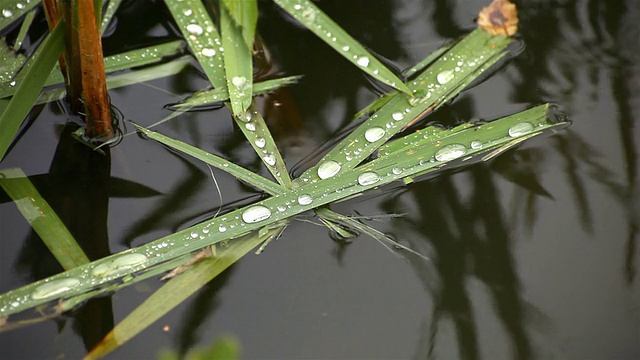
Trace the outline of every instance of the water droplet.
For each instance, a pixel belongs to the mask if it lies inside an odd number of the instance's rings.
[[[467,150],[465,146],[461,144],[451,144],[445,146],[436,152],[435,156],[435,160],[444,162],[453,160],[462,156],[466,153]]]
[[[347,45],[346,45],[342,47],[342,50],[345,51],[349,51],[350,47]]]
[[[396,175],[398,175],[402,173],[404,171],[400,168],[395,167],[395,168],[392,169],[392,173]]]
[[[268,219],[271,215],[271,211],[267,207],[260,205],[256,205],[249,208],[242,213],[242,218],[244,222],[249,223],[254,223],[262,221]]]
[[[257,147],[259,148],[263,148],[266,144],[266,140],[264,138],[260,137],[257,137],[254,142]]]
[[[201,50],[201,54],[204,56],[208,57],[212,57],[216,55],[216,51],[214,49],[208,48],[204,48]]]
[[[185,9],[183,12],[183,13],[185,16],[189,16],[192,15],[193,11],[190,9]]]
[[[274,166],[276,163],[276,158],[273,154],[269,154],[263,157],[264,162],[271,166]]]
[[[365,172],[359,176],[357,180],[360,185],[365,186],[374,184],[381,180],[381,178],[377,173],[373,172]]]
[[[2,11],[2,15],[6,18],[9,18],[13,16],[13,12],[11,10],[7,9],[3,9]]]
[[[341,166],[338,162],[331,160],[330,160],[321,164],[318,168],[317,173],[320,179],[325,179],[330,178],[334,176],[340,171],[341,167]]]
[[[284,212],[286,209],[286,207],[281,205],[282,206],[278,206],[277,209],[279,212]]]
[[[312,203],[313,201],[312,195],[304,194],[298,197],[297,202],[301,205],[308,205]]]
[[[480,149],[483,147],[483,143],[480,141],[475,140],[470,143],[470,147],[475,150]]]
[[[200,25],[196,24],[190,24],[186,26],[187,31],[191,34],[197,36],[201,35],[204,31],[202,27]]]
[[[359,65],[363,67],[367,67],[369,65],[370,59],[366,56],[362,56],[358,58],[357,63]]]
[[[62,294],[66,292],[76,286],[80,284],[80,280],[75,278],[68,278],[64,279],[54,280],[37,287],[31,296],[34,300],[43,299],[51,297]]]
[[[232,78],[232,84],[239,90],[244,89],[244,88],[247,84],[247,79],[244,77],[237,77],[237,76]]]
[[[366,140],[369,142],[374,142],[379,140],[384,137],[384,136],[386,132],[383,128],[379,127],[372,127],[366,131],[364,135]]]
[[[295,4],[297,5],[294,5],[294,9],[297,10],[299,10],[303,7],[299,4]]]
[[[221,225],[218,227],[218,231],[220,232],[224,232],[227,231],[227,227],[225,225]]]
[[[256,130],[255,124],[253,123],[247,123],[246,122],[245,127],[248,131],[252,131],[252,132]]]
[[[148,259],[146,255],[140,254],[128,254],[116,258],[112,260],[98,265],[93,269],[91,273],[93,277],[100,277],[112,275],[116,274],[129,269],[137,265],[144,264]]]
[[[454,71],[450,70],[446,70],[441,72],[437,75],[437,79],[438,83],[443,84],[445,84],[452,80],[454,77],[455,76]]]
[[[395,112],[392,114],[392,117],[395,121],[399,121],[403,119],[405,115],[400,112]]]
[[[533,131],[534,128],[532,124],[528,122],[523,122],[518,124],[517,124],[508,129],[508,133],[510,137],[518,137],[529,133]]]

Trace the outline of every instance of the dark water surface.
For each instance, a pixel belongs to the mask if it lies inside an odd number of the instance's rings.
[[[263,255],[247,257],[165,317],[108,357],[114,359],[152,359],[164,348],[182,352],[208,344],[226,333],[239,338],[244,358],[403,359],[640,359],[640,294],[638,274],[640,103],[640,6],[637,1],[520,1],[521,35],[527,46],[522,54],[486,82],[466,92],[434,116],[439,122],[452,123],[480,118],[491,119],[548,101],[558,103],[574,124],[555,136],[531,141],[489,163],[407,186],[379,190],[332,207],[345,214],[407,213],[402,217],[367,223],[433,259],[429,263],[401,251],[397,256],[363,235],[347,245],[332,241],[325,227],[294,220],[280,240],[271,244]],[[2,168],[18,166],[39,180],[38,185],[80,239],[96,244],[89,253],[99,257],[148,242],[211,216],[221,204],[207,168],[195,160],[170,152],[156,143],[131,136],[111,150],[111,158],[102,160],[110,176],[141,184],[161,194],[110,184],[103,170],[78,176],[83,159],[54,157],[66,116],[56,104],[45,106],[3,162]],[[375,98],[379,87],[265,0],[261,2],[259,30],[270,56],[257,64],[260,78],[279,73],[306,75],[300,84],[259,99],[290,169],[348,124],[352,114]],[[350,0],[323,0],[316,3],[363,43],[401,69],[410,66],[444,43],[467,32],[484,1]],[[0,335],[0,359],[74,359],[151,294],[162,282],[152,279],[99,300],[66,317]],[[0,203],[0,289],[1,293],[59,271],[12,203]],[[228,111],[224,109],[189,114],[158,127],[158,131],[219,154],[265,175],[258,159],[233,128]],[[195,67],[174,77],[110,92],[113,104],[128,118],[147,126],[170,113],[162,107],[207,86]],[[125,2],[118,26],[104,45],[112,52],[133,48],[141,41],[163,41],[174,36],[174,30],[158,19],[166,16],[159,3]],[[226,205],[253,195],[227,174],[215,172]],[[87,181],[99,191],[90,199],[84,193]],[[99,223],[86,225],[83,214],[92,212]]]

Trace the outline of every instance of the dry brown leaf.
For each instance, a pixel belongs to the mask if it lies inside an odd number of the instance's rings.
[[[495,0],[488,6],[483,8],[479,14],[477,23],[481,29],[492,35],[497,35],[501,34],[507,36],[514,35],[518,29],[518,20],[516,6],[508,0]]]

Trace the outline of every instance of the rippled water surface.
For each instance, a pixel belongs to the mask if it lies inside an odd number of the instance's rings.
[[[345,214],[406,214],[400,217],[369,220],[368,224],[433,259],[430,263],[405,252],[391,252],[364,235],[348,243],[334,242],[324,227],[297,220],[261,255],[247,257],[108,358],[154,358],[162,348],[184,352],[208,344],[226,333],[238,337],[244,358],[575,359],[640,359],[640,294],[638,274],[640,100],[640,10],[637,1],[534,1],[519,4],[521,37],[527,49],[488,80],[457,97],[453,103],[434,114],[432,120],[447,124],[480,119],[491,119],[546,102],[557,102],[574,124],[552,137],[536,139],[487,163],[402,187],[383,188],[332,207]],[[66,117],[54,103],[33,114],[34,121],[3,162],[1,167],[22,167],[88,250],[90,257],[99,257],[153,240],[213,216],[221,202],[205,165],[135,136],[128,137],[93,171],[82,170],[83,158],[61,158],[58,142]],[[305,74],[299,84],[259,98],[260,106],[293,173],[314,164],[307,157],[349,125],[352,114],[372,101],[383,88],[288,18],[268,1],[261,1],[259,31],[268,53],[256,60],[257,76]],[[409,67],[443,44],[473,28],[472,20],[485,3],[480,1],[375,0],[321,1],[316,3],[358,39],[398,69]],[[88,304],[68,316],[0,335],[1,358],[77,358],[162,284],[154,278]],[[0,292],[4,292],[60,271],[12,203],[0,203]],[[191,113],[156,128],[160,132],[217,153],[262,174],[268,175],[224,109]],[[174,77],[109,92],[113,103],[126,117],[144,125],[155,122],[170,113],[162,108],[207,85],[195,66]],[[127,1],[104,47],[112,53],[130,49],[142,42],[162,41],[176,36],[160,3]],[[241,207],[257,198],[249,189],[224,173],[215,172],[224,204]],[[98,190],[88,197],[86,183]],[[148,188],[124,186],[139,183]],[[327,174],[336,170],[327,164]]]

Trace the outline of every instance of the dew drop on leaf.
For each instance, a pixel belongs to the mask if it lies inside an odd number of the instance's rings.
[[[62,294],[72,289],[80,284],[80,280],[75,278],[67,278],[65,279],[54,280],[39,286],[34,291],[31,296],[34,300],[43,299],[51,297]]]
[[[365,172],[359,176],[357,180],[359,185],[365,186],[374,184],[381,180],[381,178],[377,173],[373,172]]]
[[[449,144],[438,150],[435,155],[435,160],[444,162],[453,160],[462,156],[465,154],[467,150],[465,146],[461,144]]]
[[[452,80],[455,76],[454,71],[450,70],[446,70],[441,72],[437,75],[437,79],[438,83],[443,84],[445,84]]]
[[[533,131],[534,128],[532,124],[528,122],[524,122],[517,124],[508,129],[508,133],[510,137],[516,137],[524,135],[529,133]]]
[[[380,127],[373,127],[365,131],[364,135],[366,140],[371,143],[379,140],[384,137],[386,131]]]
[[[367,67],[369,65],[370,59],[366,56],[362,56],[358,58],[356,62],[357,62],[357,64],[363,67]]]
[[[321,164],[318,168],[318,169],[317,173],[320,179],[326,179],[334,176],[340,171],[341,167],[341,166],[338,162],[331,160],[330,160]]]
[[[245,223],[254,223],[262,221],[268,219],[271,215],[271,211],[267,207],[260,205],[256,205],[248,208],[242,214],[242,218]]]
[[[312,203],[313,201],[313,199],[311,195],[307,194],[303,194],[298,197],[297,202],[301,205],[308,205]]]
[[[190,24],[186,26],[187,31],[192,34],[197,36],[202,34],[204,32],[202,27],[200,25],[194,24]]]

